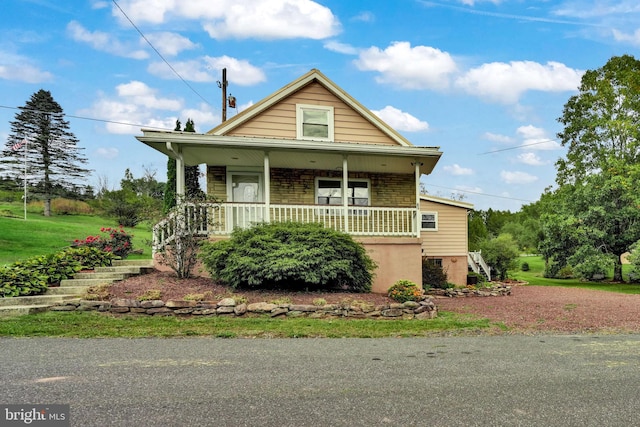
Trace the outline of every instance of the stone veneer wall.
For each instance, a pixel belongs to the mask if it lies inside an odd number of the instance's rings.
[[[218,302],[208,301],[171,300],[167,301],[157,300],[139,301],[135,299],[114,299],[110,301],[90,301],[86,300],[63,302],[51,307],[51,311],[94,311],[125,314],[137,314],[161,316],[243,316],[260,315],[274,317],[344,318],[399,319],[431,319],[437,317],[437,309],[431,297],[425,296],[423,300],[418,302],[410,301],[403,303],[395,303],[383,305],[357,304],[350,305],[344,304],[327,304],[323,306],[295,304],[274,304],[262,302],[248,304],[244,303],[239,304],[232,298],[225,298]]]

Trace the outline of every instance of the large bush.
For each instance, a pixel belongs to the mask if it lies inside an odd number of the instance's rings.
[[[212,277],[234,288],[244,287],[295,289],[338,289],[359,292],[370,292],[373,277],[374,263],[360,243],[356,242],[347,234],[325,228],[319,224],[305,224],[293,222],[260,224],[248,229],[236,229],[229,240],[203,243],[200,257],[205,267]]]
[[[437,264],[434,260],[422,257],[422,283],[424,289],[432,288],[445,289],[449,287],[447,273],[441,264]]]

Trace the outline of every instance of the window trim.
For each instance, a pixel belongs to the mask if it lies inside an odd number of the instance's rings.
[[[431,232],[438,231],[438,212],[432,211],[421,211],[420,214],[420,226],[422,231],[427,231]],[[423,219],[423,215],[433,215],[434,217],[433,224],[434,222],[434,228],[429,228],[423,227],[424,220]]]
[[[319,191],[319,181],[335,181],[340,182],[341,195],[340,196],[342,199],[342,178],[315,177],[314,188],[314,204],[321,206],[329,206],[338,207],[343,206],[342,202],[336,205],[326,204],[322,204],[318,203]],[[370,179],[364,178],[356,178],[352,179],[348,179],[348,183],[355,182],[365,182],[367,185],[367,205],[355,205],[349,204],[350,207],[367,206],[367,207],[371,206],[371,184]]]
[[[296,104],[296,133],[297,139],[304,140],[334,141],[334,106],[327,106],[303,104]],[[326,112],[327,114],[328,138],[318,137],[314,137],[304,136],[303,131],[303,119],[305,110],[316,110]]]

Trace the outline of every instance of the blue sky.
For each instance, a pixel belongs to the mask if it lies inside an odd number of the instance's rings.
[[[17,110],[39,89],[49,90],[63,108],[93,172],[87,183],[117,188],[127,167],[139,178],[147,170],[156,172],[158,180],[166,179],[166,158],[135,140],[142,126],[173,129],[176,118],[194,120],[197,132],[206,132],[221,121],[221,69],[227,67],[230,93],[238,99],[238,109],[227,112],[230,117],[315,67],[408,138],[415,145],[439,146],[444,153],[434,172],[422,180],[431,194],[447,197],[460,194],[477,208],[518,210],[521,205],[538,200],[541,193],[555,182],[555,161],[566,153],[555,139],[563,106],[576,91],[584,70],[601,68],[610,57],[625,54],[640,56],[640,4],[635,0],[441,0],[351,1],[337,0],[91,0],[2,0],[0,23],[0,139],[5,142]]]

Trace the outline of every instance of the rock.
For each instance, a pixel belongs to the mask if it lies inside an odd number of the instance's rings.
[[[140,306],[140,302],[134,299],[117,298],[112,300],[111,299],[111,303],[112,307],[138,307]]]
[[[415,315],[415,319],[422,320],[429,319],[433,319],[437,317],[437,311],[433,310],[435,311],[426,311]]]
[[[131,313],[141,314],[145,314],[147,311],[147,309],[140,307],[131,307],[130,310]]]
[[[318,310],[318,309],[322,309],[325,307],[320,307],[312,305],[297,305],[293,304],[289,306],[289,310],[291,311],[310,312],[314,312]]]
[[[216,309],[216,313],[219,315],[229,314],[233,314],[234,312],[235,307],[227,306],[221,306]]]
[[[289,311],[287,308],[279,307],[274,309],[273,309],[270,314],[271,317],[275,317],[285,314]]]
[[[196,301],[190,300],[170,300],[166,302],[165,306],[171,308],[181,308],[196,307],[197,303]]]
[[[75,311],[76,309],[77,308],[73,305],[60,305],[58,306],[54,306],[50,307],[50,310],[53,311]]]
[[[388,308],[390,309],[383,310],[381,311],[381,315],[385,317],[399,317],[403,315],[403,310],[399,308]]]
[[[234,307],[236,306],[236,302],[235,299],[231,298],[224,298],[217,303],[218,307]]]
[[[247,304],[243,303],[239,305],[235,307],[234,306],[234,311],[235,315],[240,316],[244,315],[247,311]]]
[[[304,316],[307,312],[305,312],[297,310],[291,310],[286,313],[287,318],[288,317],[300,317]]]
[[[150,315],[158,315],[163,314],[172,315],[174,311],[169,308],[165,307],[159,307],[157,308],[151,308],[146,310],[146,313]]]
[[[260,302],[256,303],[252,303],[247,306],[247,311],[252,312],[259,313],[263,313],[270,312],[276,308],[277,307],[275,304],[271,304],[264,302]]]
[[[419,307],[420,305],[418,302],[414,301],[407,301],[402,304],[403,306],[403,308],[408,308],[413,309]]]
[[[116,313],[125,313],[129,312],[129,307],[127,306],[112,306],[110,309],[111,312]]]
[[[177,315],[184,315],[194,313],[192,312],[196,309],[192,308],[183,308],[181,309],[173,310],[173,313]]]
[[[217,313],[215,308],[207,308],[205,309],[196,309],[191,313],[194,315],[200,315],[207,316],[216,315]]]
[[[148,301],[144,301],[140,302],[140,307],[145,308],[156,308],[165,306],[165,305],[164,301],[160,300],[146,300]]]

